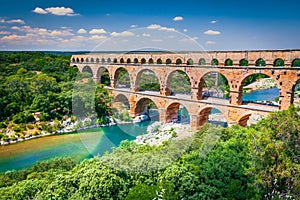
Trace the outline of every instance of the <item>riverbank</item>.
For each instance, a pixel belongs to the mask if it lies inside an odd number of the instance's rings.
[[[1,138],[0,145],[7,145],[25,141],[42,137],[56,135],[71,134],[84,130],[89,129],[117,125],[112,118],[109,118],[109,122],[105,124],[90,124],[94,122],[89,119],[85,119],[81,121],[72,121],[70,117],[67,120],[59,121],[56,120],[51,122],[47,122],[32,124],[9,124],[6,129],[1,129]]]
[[[259,90],[267,89],[277,87],[277,85],[275,81],[271,78],[262,78],[264,79],[256,80],[258,81],[252,83],[248,85],[243,87],[243,92],[245,93],[249,93],[254,91]]]

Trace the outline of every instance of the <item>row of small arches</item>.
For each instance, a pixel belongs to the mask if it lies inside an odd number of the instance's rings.
[[[163,60],[160,58],[155,61],[151,57],[148,61],[144,58],[143,57],[140,61],[136,58],[135,57],[132,61],[129,57],[126,61],[123,57],[118,62],[117,58],[116,58],[112,60],[109,58],[106,60],[102,57],[101,62],[102,63],[111,63],[132,64],[130,63],[139,64],[163,64]],[[93,59],[95,58],[86,58],[84,61],[84,58],[72,58],[73,63],[77,62],[77,63],[81,62],[90,63],[100,63],[100,58]],[[285,66],[285,63],[283,59],[279,58],[278,58],[273,61],[273,66]],[[266,66],[266,62],[264,59],[260,58],[255,61],[255,66]],[[292,61],[292,67],[300,67],[300,58],[297,58]],[[244,58],[239,61],[239,66],[248,66],[249,64],[248,60]],[[233,60],[229,58],[225,60],[224,65],[227,66],[233,66]],[[198,65],[203,66],[208,64],[204,58],[200,58],[198,62]],[[220,64],[219,63],[218,59],[212,59],[210,63],[210,65],[214,66],[218,66]],[[194,65],[194,62],[190,57],[185,64],[188,65]],[[184,64],[182,60],[178,58],[174,64],[179,65]],[[168,58],[164,63],[168,65],[169,64],[173,64],[172,60]]]

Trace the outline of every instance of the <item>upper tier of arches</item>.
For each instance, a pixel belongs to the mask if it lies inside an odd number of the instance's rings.
[[[124,56],[119,58],[111,57],[101,57],[103,58],[88,56],[90,57],[82,57],[80,55],[71,57],[71,62],[75,64],[75,63],[104,64],[121,64],[144,65],[178,65],[201,66],[224,66],[228,67],[235,66],[250,66],[263,67],[267,66],[280,67],[300,67],[300,57],[290,58],[277,57],[272,60],[266,59],[260,56],[254,59],[252,58],[251,60],[245,57],[239,59],[235,59],[228,57],[224,59],[217,58],[211,57],[213,58],[202,58],[204,57],[196,58],[170,57],[165,58],[161,57],[131,57],[133,56],[128,57]]]

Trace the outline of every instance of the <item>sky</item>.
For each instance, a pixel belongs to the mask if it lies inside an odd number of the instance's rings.
[[[9,50],[56,51],[102,51],[153,49],[176,50],[255,50],[278,49],[300,49],[300,17],[299,10],[300,0],[266,0],[236,1],[212,0],[208,1],[196,0],[167,1],[161,0],[144,1],[140,0],[85,0],[1,0],[0,13],[0,50],[5,51]]]

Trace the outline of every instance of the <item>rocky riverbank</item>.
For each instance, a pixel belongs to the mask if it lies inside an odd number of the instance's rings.
[[[247,93],[255,91],[255,90],[259,90],[272,88],[277,87],[277,85],[275,81],[271,78],[265,78],[261,79],[248,85],[243,87],[243,92]]]

